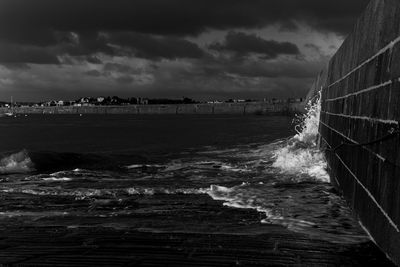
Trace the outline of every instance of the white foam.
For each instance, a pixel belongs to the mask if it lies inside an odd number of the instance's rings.
[[[147,168],[162,168],[165,166],[163,165],[159,165],[155,164],[149,165],[151,164],[131,164],[133,165],[129,165],[124,168],[130,169]]]
[[[341,244],[347,243],[352,244],[367,241],[366,236],[353,229],[348,229],[343,231],[339,234],[330,232],[338,227],[338,223],[336,222],[329,224],[320,218],[320,213],[315,214],[311,212],[312,208],[308,210],[310,213],[303,216],[297,217],[295,210],[297,205],[296,200],[289,195],[284,196],[279,194],[274,196],[270,194],[270,185],[257,186],[245,183],[241,185],[229,188],[222,186],[214,185],[209,188],[207,192],[214,200],[223,201],[224,206],[240,209],[252,209],[264,214],[265,217],[259,219],[262,224],[268,224],[281,225],[294,232],[303,233],[315,238],[327,240],[331,242],[337,242]]]
[[[176,189],[156,188],[136,188],[133,187],[126,189],[126,192],[131,195],[153,195],[158,193],[159,194],[171,194],[169,195],[178,194],[206,194],[208,191],[208,189],[198,188],[200,189],[192,188],[180,188]]]
[[[71,181],[72,179],[73,178],[65,177],[50,177],[46,178],[42,178],[42,180],[47,181]]]
[[[214,200],[224,201],[223,205],[234,208],[245,209],[253,209],[265,214],[265,218],[261,220],[261,223],[276,224],[283,225],[287,227],[291,230],[297,230],[303,227],[308,227],[316,225],[311,222],[306,221],[293,218],[286,218],[279,214],[271,208],[266,207],[269,205],[273,206],[273,204],[265,203],[262,199],[258,200],[256,195],[250,193],[246,187],[250,185],[247,183],[243,183],[242,185],[230,188],[224,187],[225,186],[212,185],[207,192]]]
[[[273,153],[274,162],[272,166],[281,170],[281,172],[295,175],[298,174],[302,175],[305,174],[317,180],[324,182],[329,182],[330,178],[326,170],[327,164],[323,153],[317,148],[317,140],[321,107],[321,102],[319,97],[314,103],[310,102],[307,108],[307,113],[300,117],[301,123],[296,126],[297,134],[287,142],[286,146],[277,148]]]
[[[66,216],[70,213],[67,212],[51,211],[47,211],[39,212],[41,211],[36,212],[24,211],[3,211],[5,212],[0,212],[0,217],[45,217],[62,216]]]
[[[283,172],[295,175],[298,174],[305,174],[323,182],[329,182],[330,178],[326,170],[327,164],[324,156],[321,152],[316,149],[306,148],[297,148],[297,149],[290,145],[287,146],[276,151],[274,157],[275,161],[272,166],[279,169]]]
[[[24,150],[17,153],[12,154],[0,160],[0,173],[2,174],[15,173],[25,173],[29,172],[33,170],[34,165],[29,156],[27,152],[27,151]]]

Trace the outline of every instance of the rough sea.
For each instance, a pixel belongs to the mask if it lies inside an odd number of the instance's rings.
[[[301,233],[313,239],[345,245],[360,244],[370,242],[344,201],[332,187],[323,156],[316,147],[316,136],[318,125],[318,111],[314,106],[297,126],[290,117],[269,116],[167,116],[91,115],[35,115],[0,118],[0,197],[0,222],[21,223],[32,226],[56,225],[70,229],[85,227],[104,227],[154,233],[169,233],[258,234],[269,231],[267,225],[279,225],[295,233]],[[247,211],[258,211],[247,216],[235,216],[234,210]]]

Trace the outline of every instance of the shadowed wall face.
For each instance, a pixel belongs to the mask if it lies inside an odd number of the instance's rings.
[[[380,247],[390,256],[395,263],[400,264],[400,152],[399,135],[394,135],[387,139],[370,145],[361,145],[381,138],[399,129],[400,115],[400,2],[395,0],[372,0],[365,12],[356,24],[352,33],[346,40],[335,56],[330,61],[326,76],[318,83],[322,88],[322,108],[320,122],[321,146],[327,148],[326,155],[332,180],[343,193],[365,227],[371,234]],[[338,150],[328,150],[339,146]]]

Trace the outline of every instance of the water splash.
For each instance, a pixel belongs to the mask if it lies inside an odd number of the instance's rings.
[[[26,173],[32,171],[34,167],[34,165],[28,154],[29,153],[25,150],[18,152],[5,157],[0,160],[0,174],[22,173]]]
[[[293,139],[311,146],[315,147],[318,134],[320,114],[321,112],[321,98],[320,93],[316,98],[309,101],[306,106],[306,113],[301,115],[297,116],[299,123],[295,127],[297,134],[293,138]]]
[[[321,107],[320,95],[318,95],[314,101],[310,100],[306,108],[307,112],[303,115],[297,118],[301,121],[296,127],[297,134],[288,140],[286,145],[275,150],[273,157],[275,161],[272,166],[279,169],[284,173],[292,174],[298,177],[306,175],[322,182],[329,182],[330,178],[326,170],[327,165],[323,153],[318,150],[317,143],[318,132]]]

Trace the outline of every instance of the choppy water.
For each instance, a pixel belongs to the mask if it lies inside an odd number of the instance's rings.
[[[237,218],[224,217],[222,226],[207,223],[208,217],[219,216],[217,211],[207,209],[207,201],[197,201],[206,198],[212,201],[218,201],[233,209],[258,210],[260,225],[274,224],[283,226],[292,231],[307,234],[314,238],[340,243],[360,243],[368,240],[349,210],[330,184],[323,156],[316,148],[315,139],[318,109],[312,108],[301,130],[295,136],[289,119],[284,117],[186,117],[74,116],[34,116],[19,118],[0,118],[1,140],[10,140],[1,145],[3,153],[0,163],[0,190],[2,197],[0,208],[0,220],[15,218],[34,224],[57,224],[69,227],[84,227],[96,225],[121,228],[133,228],[145,231],[226,231],[226,225]]]

